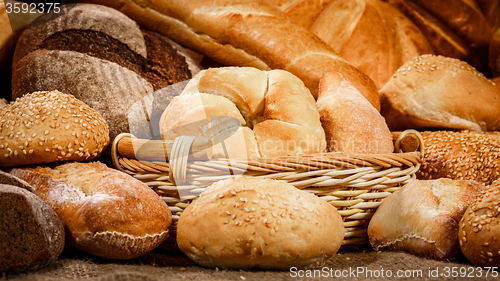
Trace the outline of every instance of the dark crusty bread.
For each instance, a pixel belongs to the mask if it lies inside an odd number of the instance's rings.
[[[53,169],[40,167],[36,168],[12,169],[10,173],[24,180],[33,186],[43,200],[49,204],[56,212],[61,220],[66,230],[66,243],[91,254],[110,259],[127,259],[136,257],[147,253],[159,245],[167,238],[169,227],[171,223],[171,213],[165,202],[151,189],[143,183],[131,176],[97,162],[93,163],[78,163],[74,162],[58,166]]]
[[[201,68],[181,47],[162,35],[140,29],[136,23],[118,11],[104,6],[85,4],[67,5],[72,9],[67,13],[58,17],[53,17],[49,14],[41,16],[32,26],[24,31],[16,47],[13,66],[12,93],[13,99],[30,92],[40,90],[55,89],[71,94],[80,99],[99,112],[109,125],[111,139],[123,132],[130,132],[128,112],[131,106],[146,96],[169,85],[188,79]],[[149,128],[149,124],[143,124],[140,128]]]
[[[0,272],[16,272],[37,269],[47,265],[55,261],[63,250],[64,246],[64,228],[58,216],[50,206],[39,198],[39,196],[23,188],[11,185],[0,184]]]

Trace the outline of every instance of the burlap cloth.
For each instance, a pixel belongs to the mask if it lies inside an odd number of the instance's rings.
[[[125,281],[192,280],[291,280],[295,279],[318,280],[336,279],[343,280],[500,280],[500,275],[499,271],[491,272],[471,265],[463,256],[451,261],[439,261],[417,257],[410,254],[398,252],[375,252],[368,247],[354,249],[342,249],[323,266],[314,271],[301,271],[239,270],[209,269],[198,266],[181,253],[168,251],[160,248],[147,255],[132,260],[122,261],[112,261],[96,258],[81,252],[70,250],[65,250],[56,263],[40,270],[18,274],[0,276],[0,280],[40,280],[44,281],[59,280]]]

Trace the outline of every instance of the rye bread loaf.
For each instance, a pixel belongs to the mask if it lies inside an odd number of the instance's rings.
[[[16,47],[13,61],[12,96],[16,98],[33,91],[59,89],[80,99],[99,112],[105,119],[110,128],[111,139],[123,132],[131,132],[142,137],[148,134],[149,123],[137,125],[130,129],[129,119],[134,120],[137,116],[128,116],[128,112],[133,105],[142,98],[169,85],[191,78],[192,74],[201,69],[190,55],[178,45],[162,35],[140,29],[136,23],[118,11],[103,6],[87,4],[67,5],[72,8],[62,16],[54,17],[49,14],[43,15],[33,22],[32,26],[24,31]],[[148,116],[147,112],[142,114]]]
[[[0,171],[0,249],[0,273],[5,272],[17,272],[37,269],[47,265],[55,261],[63,250],[65,234],[63,226],[59,218],[53,209],[41,199],[31,186],[25,182],[9,174]]]

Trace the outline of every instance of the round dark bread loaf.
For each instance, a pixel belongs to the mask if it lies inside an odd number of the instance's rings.
[[[12,94],[14,99],[30,92],[41,90],[57,90],[70,94],[83,101],[102,115],[109,126],[111,139],[123,132],[130,132],[129,120],[137,118],[128,115],[129,108],[144,97],[169,85],[189,79],[200,69],[195,60],[181,47],[162,35],[140,29],[136,23],[118,11],[103,6],[87,4],[69,5],[70,9],[66,14],[55,17],[49,14],[43,15],[33,22],[32,26],[24,31],[16,47],[13,62]],[[133,133],[142,137],[148,137],[149,123],[135,126],[143,131]],[[141,114],[148,116],[147,112]]]
[[[18,272],[28,270],[38,269],[51,263],[56,260],[64,248],[65,234],[63,226],[55,211],[46,203],[40,199],[38,195],[30,185],[23,181],[9,174],[0,171],[0,249],[0,272]]]

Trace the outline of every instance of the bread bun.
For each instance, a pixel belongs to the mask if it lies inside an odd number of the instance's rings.
[[[300,79],[286,71],[280,70],[262,71],[255,68],[245,67],[226,67],[204,70],[197,74],[188,84],[179,97],[175,97],[173,101],[166,109],[161,118],[160,129],[164,140],[174,140],[181,135],[192,136],[202,135],[201,130],[208,125],[211,116],[229,116],[239,121],[242,127],[231,138],[243,137],[232,146],[228,142],[226,146],[231,158],[241,158],[270,157],[323,152],[325,148],[325,137],[313,97]],[[214,148],[214,157],[227,157],[224,153],[222,148]],[[193,126],[188,125],[201,120],[205,120],[203,125]]]
[[[500,207],[500,181],[496,181],[479,195],[468,208],[460,222],[459,221],[460,228],[458,232],[459,238],[459,243],[463,254],[475,265],[485,267],[500,267],[500,245],[498,242],[500,235],[500,225],[499,221]]]
[[[311,27],[311,31],[327,43],[348,62],[371,78],[379,89],[383,87],[388,80],[401,65],[415,57],[424,54],[434,54],[433,50],[428,41],[417,27],[394,7],[387,3],[380,0],[360,0],[354,1],[332,0],[321,13]]]
[[[323,75],[320,84],[320,90],[318,99],[316,104],[320,115],[320,119],[326,135],[327,147],[327,151],[337,151],[357,153],[379,154],[380,153],[392,153],[394,150],[392,133],[390,132],[384,119],[380,114],[340,73],[329,71]]]
[[[344,236],[344,229],[342,220],[335,207],[309,193],[297,189],[289,184],[274,180],[249,177],[237,177],[218,182],[209,187],[182,212],[177,225],[177,240],[179,248],[192,260],[205,267],[220,267],[232,269],[247,269],[254,268],[287,270],[291,267],[304,268],[313,268],[321,265],[340,249]]]
[[[300,78],[309,89],[315,98],[317,96],[320,78],[326,70],[334,70],[340,72],[379,110],[380,104],[379,98],[376,94],[376,87],[371,79],[348,63],[337,54],[324,42],[307,30],[293,23],[284,13],[262,1],[242,2],[238,0],[194,1],[175,0],[165,1],[149,0],[145,1],[127,0],[116,1],[104,0],[84,0],[90,2],[114,7],[138,22],[143,27],[165,35],[186,47],[196,51],[226,66],[254,67],[262,70],[281,69],[288,71]]]
[[[367,230],[370,243],[376,251],[394,250],[405,251],[420,256],[444,260],[454,258],[459,251],[457,232],[459,227],[458,223],[469,205],[480,192],[484,190],[484,186],[474,181],[443,179],[424,181],[412,180],[384,200],[371,219]]]
[[[78,161],[97,159],[109,143],[109,133],[107,125],[100,115],[81,101],[72,96],[56,91],[50,92],[37,92],[28,94],[6,106],[0,108],[0,166],[4,167],[65,161]]]
[[[487,78],[465,62],[456,59],[448,58],[442,56],[422,55],[404,64],[380,91],[382,103],[382,115],[386,118],[389,128],[393,131],[408,129],[440,128],[455,129],[467,129],[477,131],[500,130],[500,116],[497,112],[500,107],[500,90]]]
[[[149,113],[143,111],[141,116],[128,116],[129,109],[144,97],[169,85],[189,79],[201,68],[185,51],[179,51],[181,47],[162,35],[152,32],[141,30],[135,22],[118,11],[104,6],[87,4],[72,4],[60,7],[69,11],[57,17],[50,13],[39,17],[29,28],[24,31],[16,47],[13,64],[12,95],[14,99],[29,92],[45,90],[58,90],[73,95],[87,104],[101,114],[110,128],[110,135],[112,139],[120,133],[131,132],[142,138],[150,138],[149,125],[147,118],[140,124],[134,123],[132,129],[129,119],[135,120]]]
[[[168,236],[168,230],[171,223],[171,213],[166,203],[161,200],[158,195],[145,184],[126,174],[110,168],[102,163],[69,163],[58,166],[54,169],[41,167],[20,169],[15,167],[10,173],[24,180],[33,186],[42,199],[50,205],[57,213],[67,231],[66,240],[67,244],[94,255],[110,259],[128,259],[140,256],[149,252],[162,243]]]
[[[422,165],[416,174],[418,179],[429,179],[448,178],[460,180],[474,180],[485,185],[491,185],[495,180],[500,178],[500,134],[496,133],[481,133],[466,131],[426,131],[421,133],[425,150],[422,161]]]
[[[0,172],[0,222],[0,247],[3,251],[0,255],[0,273],[10,273],[38,269],[54,262],[63,251],[65,234],[63,226],[57,215],[51,207],[46,203],[42,201],[34,189],[25,182],[1,171]]]

